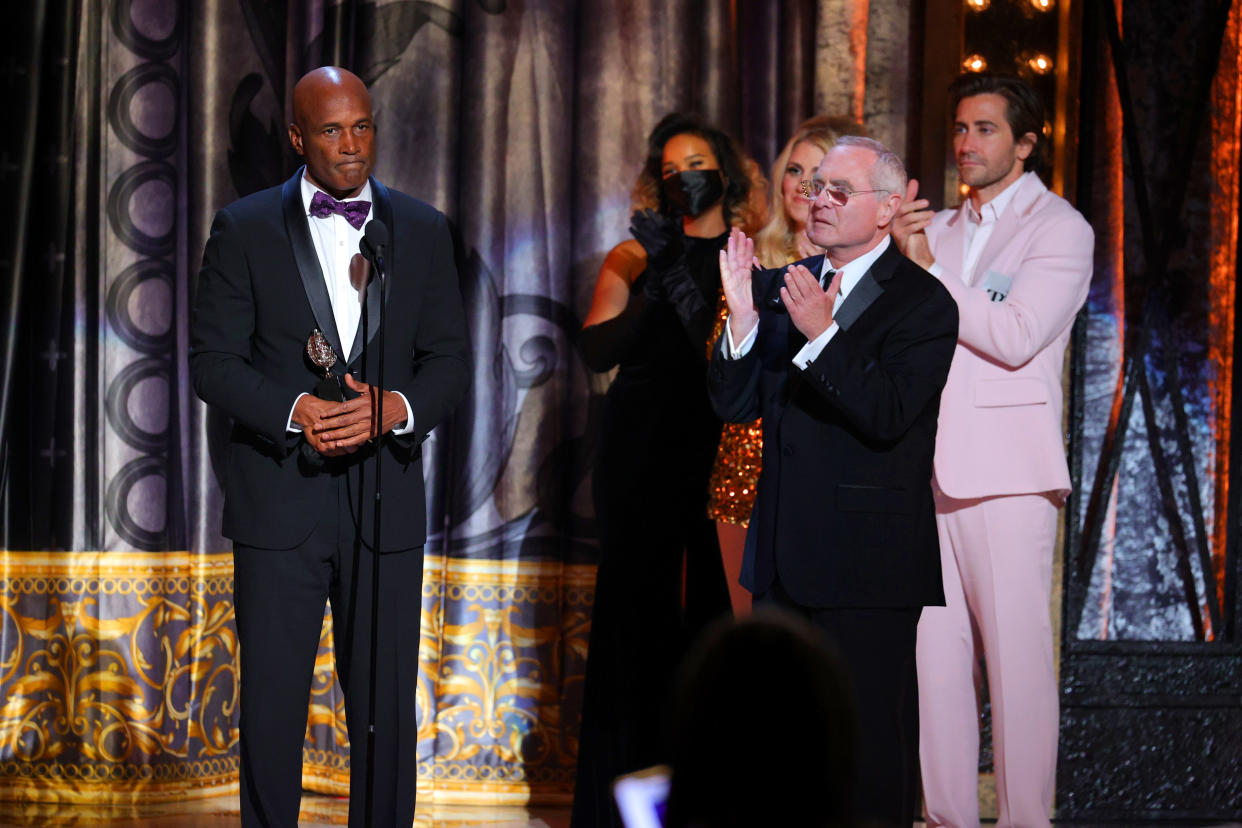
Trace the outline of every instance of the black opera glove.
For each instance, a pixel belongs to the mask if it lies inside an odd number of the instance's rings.
[[[684,262],[684,246],[681,219],[661,213],[651,209],[636,211],[632,216],[630,228],[631,233],[644,249],[647,256],[648,284],[662,281],[663,275],[679,263]]]
[[[699,328],[698,317],[711,312],[686,267],[684,238],[681,219],[649,209],[634,212],[631,221],[631,233],[647,252],[646,277],[642,292],[653,301],[665,301],[672,304],[683,324]]]
[[[648,313],[655,306],[641,291],[632,295],[620,314],[603,322],[583,328],[580,334],[579,345],[585,362],[594,372],[605,372],[616,366],[641,338]]]

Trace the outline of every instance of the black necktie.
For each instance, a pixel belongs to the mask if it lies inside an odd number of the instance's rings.
[[[826,293],[829,288],[838,271],[834,270],[830,268],[822,274],[820,282],[822,288]],[[839,307],[845,296],[844,284],[838,287],[838,294],[835,301],[835,307]]]

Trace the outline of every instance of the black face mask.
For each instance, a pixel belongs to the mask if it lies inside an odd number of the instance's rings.
[[[664,198],[676,212],[694,217],[699,215],[721,200],[724,194],[724,180],[719,169],[691,170],[679,172],[664,179],[662,185]]]

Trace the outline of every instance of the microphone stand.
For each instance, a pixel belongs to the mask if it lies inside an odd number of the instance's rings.
[[[379,283],[380,308],[379,312],[378,345],[379,352],[376,381],[373,386],[378,392],[372,394],[372,409],[377,431],[374,462],[375,496],[374,500],[369,644],[370,650],[369,667],[365,789],[364,802],[364,825],[368,828],[374,824],[375,730],[377,651],[379,589],[380,585],[379,570],[381,542],[382,493],[382,445],[385,434],[382,429],[384,400],[385,302],[384,292],[386,285],[382,244],[379,248],[368,245],[372,254],[371,258]],[[368,304],[364,295],[363,312],[365,318]],[[364,349],[367,347],[364,327]],[[362,363],[366,364],[365,352]]]

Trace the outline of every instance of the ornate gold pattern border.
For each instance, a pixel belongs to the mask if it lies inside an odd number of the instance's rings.
[[[236,791],[238,652],[233,622],[231,553],[30,552],[0,551],[0,798],[43,802],[122,803],[221,795]],[[523,561],[461,560],[428,555],[424,564],[419,692],[419,799],[430,804],[502,805],[569,800],[577,747],[577,725],[594,583],[594,567]],[[311,790],[338,795],[348,794],[348,747],[341,694],[333,666],[330,615],[326,615],[309,710],[303,782]]]
[[[418,697],[419,747],[418,788],[421,801],[443,804],[498,805],[569,801],[577,752],[577,731],[595,574],[594,567],[523,561],[463,560],[427,555],[424,568]],[[303,786],[320,793],[348,794],[348,747],[338,685],[316,680],[312,710],[336,710],[339,716],[312,722],[304,755]],[[326,627],[321,643],[321,665],[330,664],[331,639]]]
[[[7,551],[0,555],[0,793],[4,798],[49,801],[128,802],[139,794],[147,798],[181,798],[225,793],[236,788],[237,643],[233,625],[231,554],[191,555],[187,553],[29,552]]]

